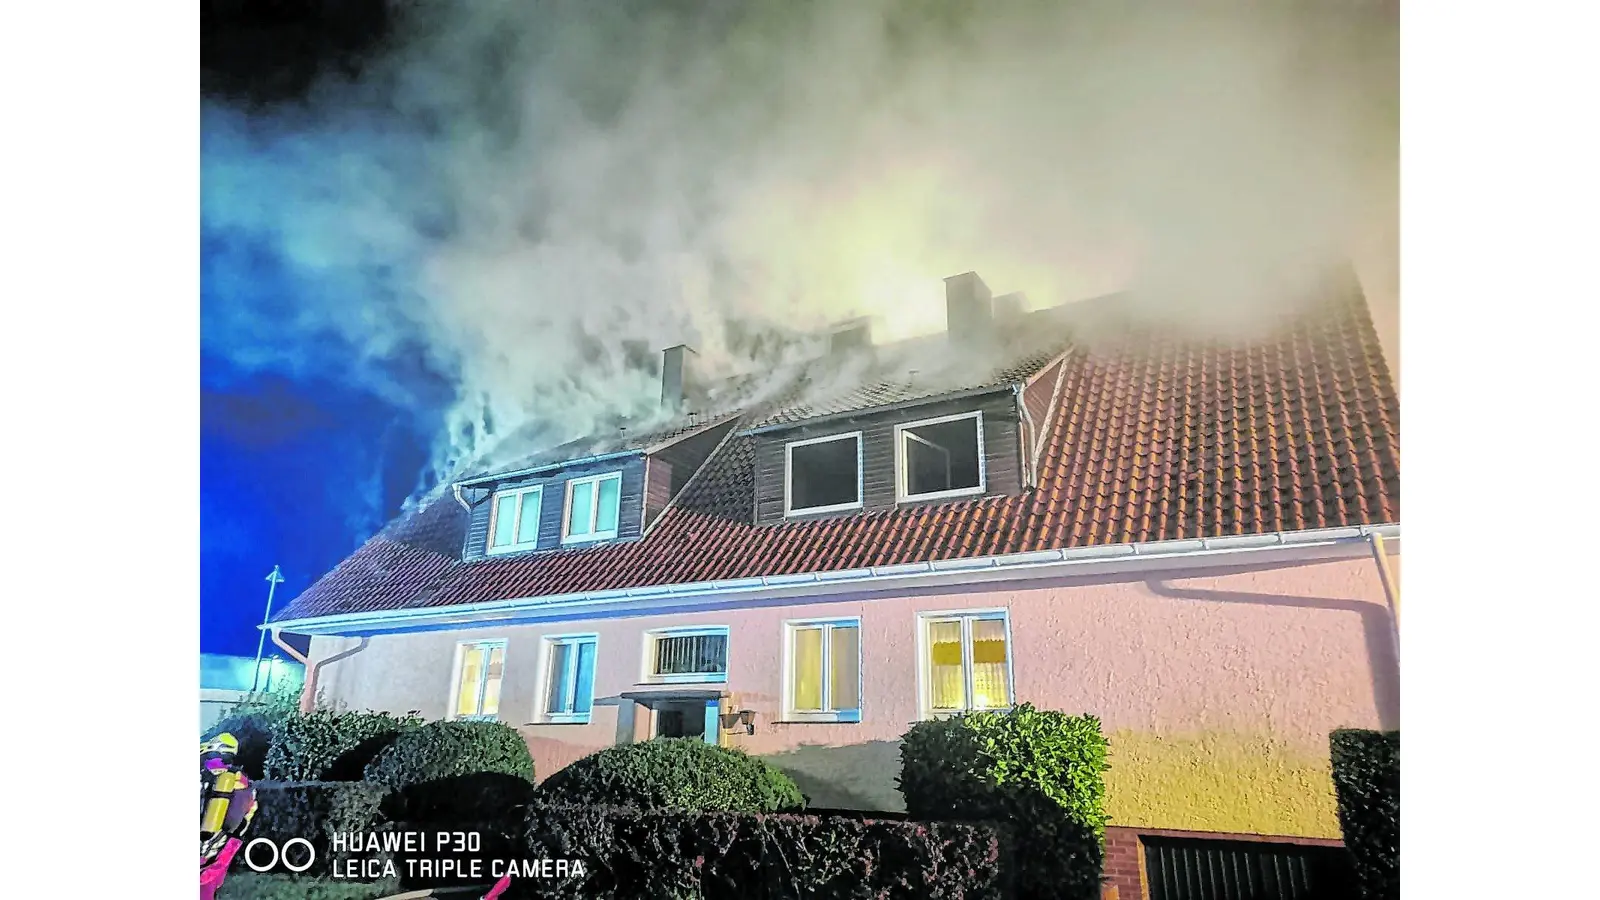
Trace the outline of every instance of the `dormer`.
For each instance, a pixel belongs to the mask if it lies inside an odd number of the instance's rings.
[[[1052,390],[1065,335],[1039,332],[1039,322],[1026,322],[1019,293],[996,299],[975,272],[946,278],[947,329],[941,334],[877,348],[859,320],[848,324],[830,343],[829,355],[814,366],[819,383],[805,400],[767,414],[743,431],[755,439],[755,522],[771,524],[1018,494],[1031,484],[1042,436],[1040,425],[1054,401]],[[844,384],[826,384],[840,372],[863,373],[864,378]]]
[[[456,483],[456,494],[471,513],[463,550],[463,560],[567,549],[640,539],[734,427],[736,415],[707,416],[686,411],[686,391],[693,382],[694,353],[681,345],[663,353],[663,420],[638,435],[619,425],[614,433],[593,435],[532,455],[518,464]]]

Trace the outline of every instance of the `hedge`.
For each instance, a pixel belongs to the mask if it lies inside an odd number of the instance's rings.
[[[1399,732],[1341,729],[1330,735],[1332,771],[1341,827],[1345,844],[1353,856],[1364,896],[1372,900],[1387,900],[1400,897],[1399,827],[1400,805],[1399,761],[1400,749]]]
[[[235,871],[229,874],[217,894],[217,900],[377,900],[397,894],[401,889],[398,881],[392,880],[370,883],[355,883],[344,880]]]
[[[1017,890],[1022,898],[1065,898],[1089,900],[1100,897],[1105,815],[1104,808],[1107,743],[1096,716],[1071,716],[1022,704],[1010,711],[980,712],[916,723],[902,738],[902,769],[898,781],[912,819],[1007,823],[1000,830],[1016,865]]]
[[[537,804],[528,808],[522,862],[550,860],[542,877],[513,877],[508,897],[662,898],[693,897],[707,900],[812,897],[896,900],[991,900],[1006,896],[1000,842],[994,830],[984,825],[861,820],[790,814],[709,813]],[[554,868],[562,860],[583,865],[581,874]]]
[[[712,812],[770,812],[803,810],[805,799],[791,778],[765,761],[735,749],[719,747],[694,738],[670,738],[609,747],[574,762],[548,778],[535,795],[542,802],[652,809],[673,809]]]
[[[265,777],[272,780],[293,781],[350,781],[362,779],[365,766],[400,734],[422,726],[423,720],[415,714],[399,717],[377,712],[335,712],[319,710],[309,714],[289,716],[275,726],[265,762]]]
[[[457,820],[502,820],[508,815],[520,822],[521,808],[533,793],[534,764],[524,738],[513,728],[501,722],[465,721],[435,721],[400,734],[366,765],[364,775],[369,781],[387,786],[396,793],[397,804],[391,809],[395,817],[437,822]]]
[[[258,810],[246,836],[246,842],[259,837],[269,838],[280,846],[292,838],[303,838],[311,842],[316,854],[315,863],[302,874],[313,876],[330,873],[334,860],[346,858],[349,854],[333,852],[333,835],[349,835],[374,831],[383,824],[382,805],[391,792],[387,786],[363,782],[266,782],[255,784]],[[246,868],[242,851],[230,869],[236,873]],[[291,856],[291,862],[299,863],[299,856]],[[294,855],[299,851],[293,848],[288,851]]]

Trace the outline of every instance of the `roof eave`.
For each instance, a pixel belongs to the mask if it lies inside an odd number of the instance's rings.
[[[600,614],[650,611],[672,602],[708,608],[760,601],[871,594],[910,588],[1039,580],[1225,565],[1250,565],[1348,558],[1368,553],[1372,535],[1398,542],[1399,523],[1232,536],[1083,547],[855,569],[528,597],[432,607],[417,607],[300,618],[273,622],[264,627],[302,634],[348,636],[556,621]]]

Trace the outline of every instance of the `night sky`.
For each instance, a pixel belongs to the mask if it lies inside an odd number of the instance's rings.
[[[277,609],[327,571],[393,516],[413,489],[426,460],[427,437],[438,428],[436,408],[377,397],[342,375],[337,361],[351,349],[334,345],[288,347],[279,355],[300,360],[295,367],[239,366],[236,342],[307,341],[296,333],[246,335],[224,325],[224,311],[247,305],[267,316],[293,291],[307,289],[267,247],[202,219],[201,514],[201,652],[253,655],[266,597],[266,574],[280,564],[286,579],[274,598]],[[382,3],[202,2],[202,93],[204,101],[254,115],[299,104],[319,78],[352,76],[382,46],[389,29]],[[395,378],[426,382],[429,376],[396,363]]]

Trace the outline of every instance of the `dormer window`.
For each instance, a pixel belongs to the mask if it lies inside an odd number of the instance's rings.
[[[505,553],[536,548],[539,527],[543,488],[536,486],[527,488],[500,491],[495,494],[491,508],[488,552],[492,554]]]
[[[854,432],[788,443],[786,450],[785,515],[821,513],[858,509],[862,507],[861,432]]]
[[[982,452],[983,436],[981,411],[898,425],[895,430],[897,453],[897,499],[901,502],[932,500],[982,494],[986,488],[986,475]]]
[[[618,529],[620,502],[621,472],[606,474],[568,481],[563,543],[579,543],[616,538]]]

